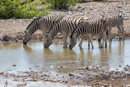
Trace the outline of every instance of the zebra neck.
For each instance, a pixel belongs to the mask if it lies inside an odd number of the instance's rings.
[[[61,31],[59,30],[63,28],[60,27],[60,23],[58,23],[54,26],[53,27],[49,32],[51,38],[54,38],[57,34],[57,33]]]
[[[36,28],[32,31],[30,31],[30,34],[33,35],[37,30],[37,28]]]
[[[82,25],[80,23],[78,27],[77,25],[77,28],[74,30],[73,35],[76,39],[79,35],[83,34],[83,32],[85,32],[83,29]]]

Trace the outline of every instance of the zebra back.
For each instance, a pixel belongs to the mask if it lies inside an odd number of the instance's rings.
[[[45,29],[47,31],[56,23],[62,19],[63,19],[64,16],[43,16],[45,17],[40,17],[36,18],[30,23],[26,29],[27,31],[28,29],[28,31],[31,35],[38,29]],[[43,27],[43,25],[44,25],[44,26]],[[39,27],[40,26],[42,27]],[[46,28],[43,28],[44,27]]]
[[[58,22],[55,24],[54,25],[49,31],[48,33],[49,33],[52,38],[56,36],[56,34],[62,30],[64,30],[65,31],[66,29],[66,32],[70,33],[74,32],[73,31],[76,27],[82,20],[83,19],[86,17],[80,17],[74,18],[66,17],[64,18],[59,22]]]
[[[25,34],[27,30],[31,35],[37,30],[37,29],[39,25],[39,20],[43,17],[36,17],[38,18],[34,18],[32,22],[28,25],[25,31]]]
[[[95,36],[101,33],[102,30],[106,30],[104,31],[108,30],[106,29],[108,26],[108,22],[107,18],[103,18],[105,17],[102,18],[89,20],[83,20],[83,22],[79,24],[79,26],[72,32],[74,33],[72,33],[70,38],[72,38],[74,36],[76,39],[79,35],[83,34],[82,35],[86,33],[89,33],[93,36]]]
[[[111,27],[115,27],[123,23],[124,18],[123,15],[119,14],[115,16],[108,17],[109,23],[110,28]]]

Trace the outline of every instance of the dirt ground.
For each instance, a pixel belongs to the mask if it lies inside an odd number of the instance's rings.
[[[99,75],[96,77],[91,77],[87,79],[86,78],[90,76],[91,76],[90,73],[100,73],[96,71],[89,71],[89,73],[88,75],[87,72],[83,72],[87,70],[85,69],[84,69],[80,71],[79,70],[74,71],[77,73],[71,73],[65,76],[60,77],[58,74],[54,76],[49,72],[44,71],[40,72],[31,71],[29,72],[19,72],[17,73],[22,73],[22,76],[21,74],[19,75],[11,74],[5,71],[6,72],[0,72],[0,77],[9,78],[14,78],[13,81],[20,82],[22,81],[23,86],[16,86],[19,87],[24,87],[28,84],[23,84],[23,82],[40,82],[38,81],[46,82],[50,82],[54,83],[58,82],[63,84],[67,84],[69,86],[67,87],[71,87],[71,85],[79,85],[75,87],[80,87],[81,84],[82,85],[85,87],[89,86],[92,87],[130,87],[130,70],[126,71],[128,72],[122,75],[126,75],[121,77],[120,76],[115,77],[107,76],[105,78],[103,73],[103,77],[101,78],[98,77]],[[10,41],[15,41],[17,40],[22,41],[24,37],[25,33],[24,32],[29,23],[33,20],[31,19],[18,19],[12,18],[10,19],[0,19],[0,41],[3,42],[3,38],[6,34],[7,35],[10,37]],[[122,2],[110,3],[105,3],[105,5],[101,2],[91,2],[89,3],[84,3],[78,4],[73,8],[69,10],[62,10],[56,9],[58,10],[52,10],[51,14],[49,15],[61,14],[74,16],[78,15],[79,16],[88,16],[88,18],[94,17],[96,16],[92,13],[91,13],[93,9],[91,8],[90,7],[98,5],[107,7],[106,4],[115,7],[113,6],[117,5],[117,9],[110,9],[111,12],[116,12],[115,14],[119,12],[118,10],[122,9],[123,7],[119,7],[119,6],[123,6],[125,5],[120,3]],[[127,12],[126,14],[125,12],[125,17],[127,17],[124,21],[125,38],[128,39],[130,39],[130,4],[128,1],[127,4],[127,9],[124,8],[123,10]],[[42,32],[40,31],[38,31],[33,35],[32,40],[42,40]],[[112,31],[113,38],[117,39],[118,37],[117,28],[113,28]],[[87,9],[89,9],[90,10],[84,15],[79,14],[82,13],[88,10],[84,10]],[[102,14],[102,9],[100,6],[98,14]],[[89,8],[85,8],[84,6],[89,6]],[[7,87],[7,86],[6,83],[4,83],[2,84],[6,85],[5,87]],[[89,15],[94,15],[90,17]],[[1,84],[2,82],[3,81],[0,81]],[[108,72],[109,74],[111,73],[109,72]],[[38,86],[33,86],[36,87]],[[104,9],[106,9],[105,7]],[[96,12],[95,14],[97,14]],[[35,77],[34,75],[35,73]],[[96,79],[93,79],[94,78]]]

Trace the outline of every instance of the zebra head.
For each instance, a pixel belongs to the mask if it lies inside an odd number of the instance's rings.
[[[29,30],[25,30],[25,36],[23,42],[24,45],[27,45],[27,43],[31,38],[31,34],[27,31]]]
[[[70,38],[70,42],[69,49],[72,50],[72,49],[76,44],[76,37],[75,39],[72,35]]]
[[[40,17],[33,19],[33,20],[27,27],[25,31],[25,36],[23,42],[24,45],[26,45],[31,38],[31,36],[38,28],[39,30],[39,19],[42,17]]]
[[[44,39],[44,48],[48,48],[53,42],[52,43],[52,38],[47,34],[45,38]]]

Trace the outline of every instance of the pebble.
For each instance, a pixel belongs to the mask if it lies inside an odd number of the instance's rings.
[[[16,67],[16,65],[12,65],[15,67]]]
[[[124,16],[124,20],[127,20],[129,18],[125,17]]]
[[[3,38],[3,41],[9,41],[11,38],[7,35],[6,34]]]
[[[107,87],[107,84],[104,84],[103,87]]]
[[[16,38],[15,42],[19,42],[18,38],[17,40]]]

